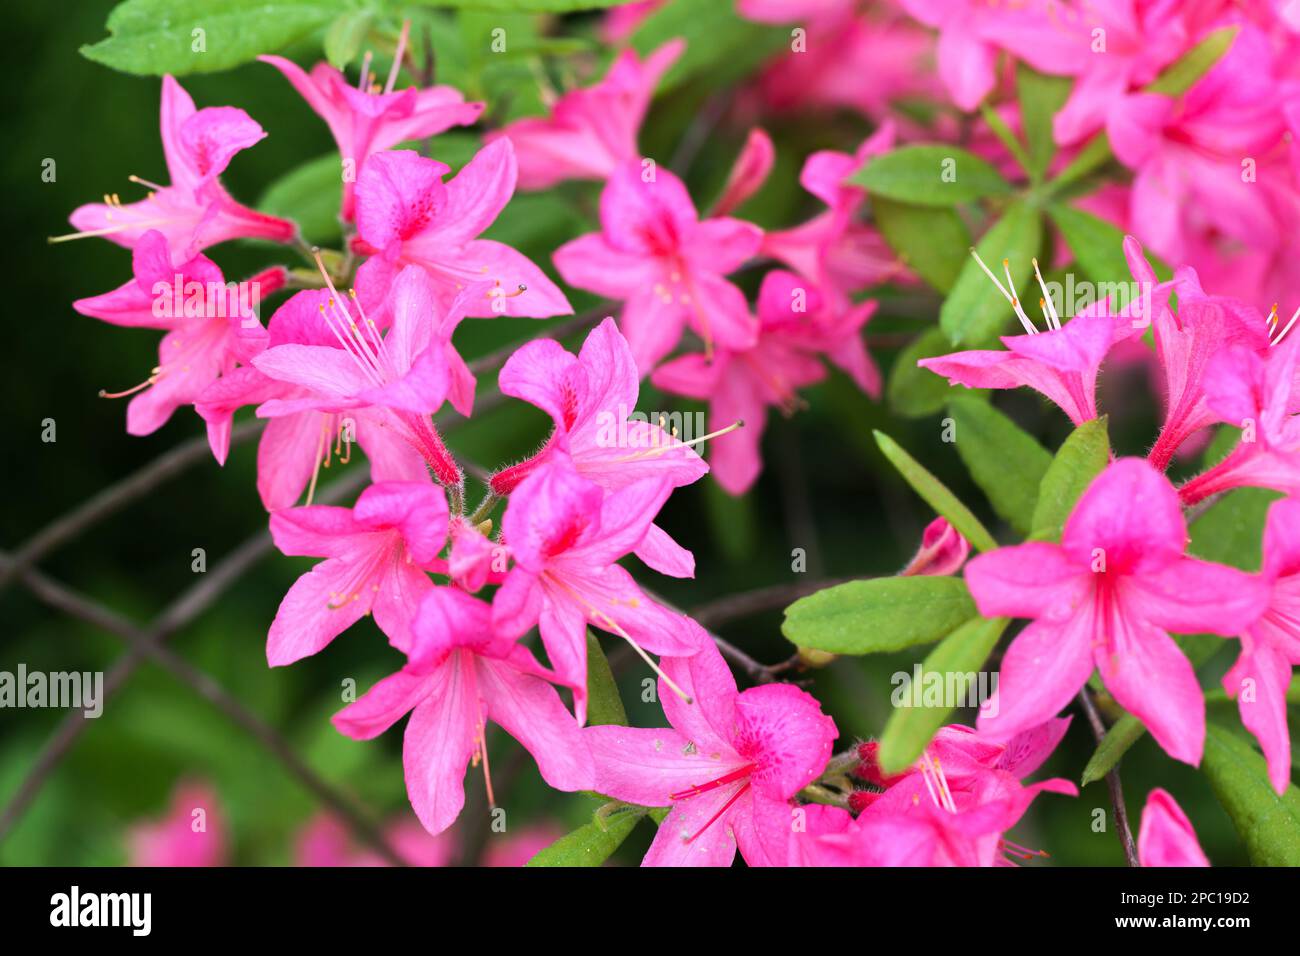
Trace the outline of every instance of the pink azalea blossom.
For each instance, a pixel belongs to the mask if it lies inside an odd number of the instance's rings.
[[[439,482],[454,489],[462,484],[462,474],[427,417],[440,408],[451,387],[454,349],[450,347],[451,332],[486,287],[481,283],[465,288],[444,307],[437,298],[435,285],[422,269],[407,266],[392,285],[391,326],[383,335],[354,295],[351,310],[331,285],[330,296],[318,311],[336,344],[278,344],[255,357],[251,364],[266,377],[297,388],[293,397],[270,397],[257,408],[258,416],[273,418],[311,410],[334,414],[354,411],[373,417],[377,427],[386,427],[420,453]]]
[[[1139,863],[1144,867],[1210,867],[1209,862],[1200,846],[1193,828],[1185,813],[1170,794],[1162,788],[1155,788],[1150,793],[1143,809],[1137,843]]]
[[[629,348],[612,318],[607,318],[589,334],[577,357],[551,339],[541,339],[525,344],[508,359],[499,375],[501,392],[534,404],[550,415],[556,426],[545,446],[534,457],[496,473],[490,481],[493,492],[505,496],[536,468],[556,455],[566,455],[580,475],[612,493],[648,478],[663,478],[674,488],[693,483],[709,470],[694,448],[676,438],[655,422],[627,420],[636,409],[640,380]],[[634,553],[655,570],[682,578],[694,574],[694,557],[653,524]]]
[[[636,161],[621,165],[610,177],[600,197],[602,233],[584,235],[563,245],[554,253],[555,266],[568,284],[625,302],[619,323],[642,377],[676,346],[687,324],[705,341],[706,350],[746,348],[755,343],[756,327],[742,292],[723,277],[757,254],[763,233],[754,225],[730,218],[700,218],[683,182],[667,169],[646,170]]]
[[[585,722],[587,699],[587,625],[621,636],[644,656],[645,652],[681,656],[693,654],[703,642],[700,631],[689,619],[664,609],[647,598],[626,570],[614,563],[639,547],[673,485],[663,477],[647,478],[608,494],[598,485],[580,476],[568,459],[557,456],[534,470],[512,493],[502,521],[503,537],[515,562],[493,600],[493,621],[499,632],[518,636],[537,624],[550,662],[561,681],[573,689],[578,721]]]
[[[393,89],[398,70],[395,62],[386,87],[381,91],[366,89],[364,75],[361,88],[349,83],[340,71],[325,63],[317,63],[309,74],[296,64],[284,57],[267,55],[257,58],[277,68],[329,127],[344,163],[355,174],[371,155],[406,141],[434,136],[454,126],[468,126],[476,122],[483,110],[484,103],[466,103],[462,94],[453,87],[443,85],[422,89],[413,87],[398,91]],[[344,176],[341,219],[351,221],[354,214],[354,176]]]
[[[1120,459],[1109,466],[1087,489],[1066,523],[1061,544],[1034,542],[977,555],[966,567],[965,576],[981,615],[1026,617],[1034,620],[1011,644],[1002,662],[996,712],[984,711],[978,725],[1003,739],[1046,721],[1068,704],[1096,668],[1114,699],[1144,723],[1157,742],[1175,759],[1198,765],[1205,735],[1204,700],[1193,669],[1168,632],[1235,635],[1262,613],[1268,589],[1258,578],[1227,567],[1185,556],[1188,535],[1176,492],[1160,473],[1142,459]]]
[[[428,471],[421,454],[390,425],[389,414],[385,409],[363,408],[322,409],[307,407],[269,418],[259,442],[257,460],[257,488],[264,507],[270,512],[295,505],[307,489],[309,505],[322,468],[328,469],[335,460],[342,466],[350,462],[354,442],[366,452],[373,480],[427,480]],[[274,400],[295,401],[309,399],[316,393],[309,387],[273,378],[251,365],[235,369],[207,387],[196,400],[196,409],[207,424],[209,443],[218,462],[224,464],[228,454],[234,412],[247,405],[259,405]],[[267,349],[290,344],[334,349],[344,355],[343,347],[324,314],[334,295],[327,290],[302,290],[285,302],[270,319],[267,329]]]
[[[969,350],[917,361],[918,365],[969,388],[1009,389],[1028,386],[1056,403],[1076,425],[1097,418],[1096,383],[1100,368],[1113,348],[1140,335],[1149,322],[1149,312],[1163,313],[1167,292],[1157,284],[1136,240],[1128,236],[1123,247],[1141,294],[1122,307],[1109,301],[1094,304],[1062,321],[1044,284],[1041,303],[1046,319],[1047,331],[1040,331],[1027,315],[1008,277],[1006,287],[979,261],[1014,310],[1027,334],[1001,337],[1005,350]]]
[[[143,867],[217,867],[225,865],[229,859],[229,839],[226,822],[213,789],[205,783],[182,782],[175,787],[167,814],[157,821],[137,824],[131,827],[127,835],[130,865]]]
[[[643,861],[644,866],[728,866],[738,849],[751,866],[774,862],[755,827],[755,816],[774,809],[790,826],[790,799],[824,771],[838,730],[813,697],[789,684],[768,684],[740,691],[717,649],[709,640],[691,658],[664,658],[663,672],[694,701],[686,704],[661,680],[659,698],[671,728],[649,729],[609,726],[592,727],[583,731],[595,761],[594,790],[641,806],[671,807]]]
[[[161,127],[163,148],[171,184],[166,187],[140,181],[152,190],[146,199],[128,204],[91,203],[73,211],[69,221],[84,235],[99,235],[130,249],[151,229],[163,233],[171,250],[187,258],[202,248],[237,238],[258,238],[287,243],[298,234],[293,222],[259,213],[233,200],[218,179],[236,153],[255,144],[267,135],[244,111],[231,107],[210,107],[197,111],[191,98],[171,76],[163,76]]]
[[[168,330],[159,347],[159,362],[142,384],[118,393],[101,392],[102,397],[114,398],[135,395],[127,409],[127,432],[133,435],[148,435],[163,426],[178,407],[196,402],[205,389],[220,376],[230,375],[239,363],[247,363],[266,345],[267,331],[240,296],[229,292],[219,268],[202,253],[175,265],[164,234],[151,229],[141,236],[132,253],[134,279],[108,294],[77,300],[72,305],[80,313],[122,326]],[[285,269],[273,267],[247,282],[254,298],[275,293],[285,283]]]
[[[466,304],[469,316],[511,315],[543,318],[572,312],[566,297],[536,265],[512,248],[497,241],[477,238],[492,224],[513,195],[517,177],[516,159],[509,139],[487,144],[450,182],[442,182],[450,167],[412,151],[386,151],[371,156],[360,170],[355,191],[358,252],[376,254],[395,266],[416,264],[427,272],[444,304],[473,283],[489,282],[492,287]]]
[[[357,847],[347,827],[335,817],[323,812],[315,817],[296,838],[295,864],[302,867],[384,867],[390,865],[387,859],[373,849]],[[450,833],[430,834],[416,819],[405,817],[385,827],[384,836],[388,843],[401,859],[410,865],[424,867],[443,867],[451,864],[456,850],[456,841]]]
[[[1269,602],[1262,616],[1241,632],[1241,651],[1236,662],[1223,678],[1223,685],[1230,696],[1237,698],[1243,724],[1256,736],[1267,759],[1270,779],[1279,795],[1289,787],[1291,774],[1291,747],[1287,716],[1287,692],[1291,682],[1293,665],[1300,664],[1300,499],[1288,498],[1271,505],[1264,533],[1262,575],[1270,586]]]
[[[487,764],[485,741],[487,720],[497,724],[529,750],[548,786],[568,792],[589,786],[593,775],[591,758],[578,726],[549,682],[555,677],[538,663],[529,650],[494,631],[490,606],[453,588],[433,588],[420,606],[413,626],[414,638],[405,668],[383,680],[333,717],[337,729],[355,739],[370,739],[385,731],[409,711],[411,715],[404,735],[403,758],[408,796],[421,823],[432,833],[441,833],[456,819],[464,803],[463,777],[470,762]]]
[[[326,558],[298,579],[282,601],[268,635],[267,655],[270,666],[289,664],[316,653],[363,616],[373,612],[376,623],[396,648],[405,652],[412,647],[411,622],[421,599],[434,588],[425,570],[442,569],[438,558],[448,535],[448,510],[444,491],[428,482],[390,482],[375,483],[362,492],[353,508],[315,505],[281,510],[271,515],[270,529],[277,548],[286,555]]]
[[[789,416],[803,404],[797,390],[826,378],[820,354],[851,370],[853,379],[870,394],[879,395],[880,375],[865,350],[861,330],[876,309],[876,303],[869,300],[841,315],[828,309],[821,293],[793,274],[776,269],[765,277],[759,296],[760,333],[756,343],[747,349],[721,351],[711,358],[698,352],[675,358],[655,371],[652,380],[658,388],[709,402],[709,431],[719,431],[743,421],[744,429],[709,444],[709,461],[715,478],[729,494],[742,494],[752,486],[763,467],[759,450],[769,405]]]
[[[642,61],[634,50],[624,50],[615,58],[604,79],[590,87],[569,91],[551,105],[549,117],[519,119],[484,137],[488,144],[504,137],[512,140],[519,163],[519,187],[526,190],[547,189],[566,179],[607,179],[623,162],[641,158],[637,143],[639,131],[659,81],[683,52],[686,43],[679,39],[665,43]]]

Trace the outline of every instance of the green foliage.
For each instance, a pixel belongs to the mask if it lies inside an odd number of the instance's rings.
[[[991,534],[974,515],[949,489],[887,435],[877,431],[873,433],[882,452],[908,483],[938,514],[942,516],[979,551],[987,551],[996,547],[996,543]]]
[[[596,636],[587,630],[587,643],[588,674],[587,681],[588,703],[588,725],[627,725],[627,716],[611,668]]]
[[[616,802],[604,805],[596,810],[591,821],[561,838],[535,855],[526,865],[530,867],[596,867],[602,865],[624,842],[638,823],[648,812],[646,808]]]
[[[944,377],[917,365],[920,359],[948,354],[952,349],[946,335],[939,328],[931,328],[919,336],[898,355],[891,372],[885,391],[891,410],[906,417],[915,418],[929,416],[941,410],[954,390]]]
[[[1035,439],[990,404],[971,397],[957,395],[950,400],[949,409],[955,425],[955,447],[976,483],[984,492],[995,512],[1023,536],[1030,532],[1041,482],[1053,459],[1050,453]]]
[[[1063,443],[1042,476],[1030,525],[1030,534],[1036,539],[1058,541],[1065,522],[1078,500],[1091,482],[1106,466],[1109,460],[1110,448],[1107,417],[1102,417],[1081,424]]]
[[[1045,173],[1056,151],[1053,129],[1053,119],[1068,99],[1073,85],[1072,78],[1066,77],[1048,76],[1037,72],[1022,63],[1017,65],[1016,76],[1018,98],[1028,151],[1029,166],[1026,170],[1035,181],[1040,180]]]
[[[1215,65],[1230,48],[1241,28],[1235,25],[1218,29],[1208,35],[1166,70],[1146,88],[1146,92],[1175,96],[1180,96],[1185,93]]]
[[[948,292],[956,281],[967,258],[966,251],[970,245],[970,234],[962,219],[950,208],[894,201],[880,196],[872,196],[871,203],[874,220],[886,240],[905,264],[939,292]]]
[[[954,345],[968,346],[972,343],[989,340],[1002,331],[1012,320],[1014,312],[1010,304],[973,258],[969,258],[940,311],[940,325]],[[1018,298],[1034,279],[1030,259],[1038,254],[1043,234],[1039,211],[1026,204],[1017,202],[1012,204],[1001,219],[988,230],[976,247],[981,258],[997,275],[1004,258],[1012,264],[1017,287],[1013,292]]]
[[[800,599],[786,609],[782,631],[788,640],[800,647],[840,654],[864,654],[896,650],[937,640],[977,613],[963,580],[950,577],[915,576],[879,578],[836,585]]]
[[[1252,863],[1257,866],[1300,866],[1300,790],[1292,783],[1281,796],[1277,794],[1269,781],[1265,758],[1234,731],[1212,721],[1207,724],[1205,748],[1202,767],[1218,799],[1244,841]]]
[[[1003,196],[1011,193],[1011,186],[990,163],[966,151],[952,145],[917,145],[900,147],[872,159],[848,178],[850,184],[865,187],[871,194],[898,201],[927,206],[949,206],[989,196]]]

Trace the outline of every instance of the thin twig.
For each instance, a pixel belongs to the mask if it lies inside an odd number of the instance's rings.
[[[784,607],[801,597],[844,582],[849,579],[816,579],[752,590],[718,599],[699,606],[689,612],[691,617],[706,628],[719,626],[731,620]]]
[[[205,435],[199,435],[186,441],[125,478],[106,488],[66,514],[47,525],[15,550],[8,565],[0,571],[0,589],[4,588],[16,574],[36,564],[54,549],[76,537],[88,528],[146,495],[156,487],[209,455],[209,444]],[[265,426],[264,420],[243,422],[232,430],[230,442],[233,447],[258,435]]]
[[[208,701],[255,739],[313,794],[349,826],[356,836],[397,866],[405,863],[366,814],[352,800],[321,777],[296,754],[288,742],[274,729],[246,708],[216,681],[165,646],[158,643],[142,628],[108,608],[49,578],[35,568],[20,572],[21,579],[35,596],[52,608],[91,624],[126,641],[133,653],[123,658],[113,670],[112,687],[119,687],[139,657],[146,657],[163,667],[183,684]],[[0,823],[1,838],[23,807],[12,801]],[[82,728],[86,718],[75,712],[68,715],[64,722]],[[52,770],[61,754],[51,750],[46,761]],[[68,731],[66,747],[76,740],[76,734]],[[32,774],[28,778],[37,789],[41,781]],[[0,552],[0,562],[9,563],[9,557]]]
[[[1118,768],[1116,765],[1106,774],[1106,778],[1114,811],[1116,825],[1127,865],[1131,867],[1139,867],[1136,848],[1129,824]],[[1105,737],[1106,729],[1086,686],[1079,692],[1079,698],[1097,742],[1099,745]]]

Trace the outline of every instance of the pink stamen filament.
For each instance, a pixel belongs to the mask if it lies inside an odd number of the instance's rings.
[[[727,801],[718,811],[711,816],[697,832],[685,840],[686,843],[691,843],[709,829],[709,827],[719,819],[750,787],[750,783],[747,780]]]
[[[693,785],[688,789],[670,794],[670,799],[674,801],[688,799],[719,788],[726,785],[749,777],[756,768],[755,764],[749,763],[703,784]]]

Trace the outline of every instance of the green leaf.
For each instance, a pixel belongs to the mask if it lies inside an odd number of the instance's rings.
[[[1084,422],[1063,443],[1042,477],[1030,526],[1031,536],[1036,539],[1056,541],[1060,538],[1064,524],[1079,498],[1090,483],[1108,465],[1110,449],[1107,417]]]
[[[1131,276],[1123,250],[1124,234],[1113,225],[1087,212],[1062,204],[1052,204],[1047,207],[1047,213],[1060,230],[1086,276],[1095,283],[1129,284]],[[1097,299],[1105,298],[1104,291],[1098,291]]]
[[[1035,439],[1004,414],[989,404],[971,397],[957,395],[950,400],[949,409],[955,425],[955,447],[975,482],[984,492],[995,512],[1023,536],[1029,533],[1042,479],[1053,459],[1051,454]]]
[[[526,865],[530,867],[596,867],[602,865],[623,843],[639,821],[647,815],[647,808],[614,802],[599,808],[593,815],[593,820],[564,836],[536,854]]]
[[[922,674],[943,676],[945,687],[962,686],[969,706],[976,706],[974,674],[982,668],[1009,622],[1006,618],[989,619],[974,618],[963,624],[941,641],[929,654],[920,666]],[[889,717],[880,740],[878,758],[884,773],[897,773],[912,764],[955,708],[951,706],[901,706],[896,704]],[[961,677],[962,685],[957,685],[955,675],[970,675]]]
[[[120,71],[141,75],[183,74],[222,71],[249,61],[260,54],[271,53],[305,37],[335,19],[344,8],[343,0],[224,0],[219,4],[206,0],[126,0],[111,11],[106,26],[110,36],[94,44],[81,46],[81,53],[90,59]]]
[[[1072,78],[1044,75],[1021,63],[1016,70],[1017,90],[1022,123],[1028,148],[1029,164],[1027,171],[1035,181],[1040,180],[1050,164],[1056,149],[1053,132],[1053,119],[1068,99],[1073,86]]]
[[[1215,65],[1231,46],[1240,28],[1236,26],[1228,26],[1215,31],[1207,36],[1176,62],[1165,70],[1157,79],[1146,88],[1145,92],[1176,96],[1184,94]]]
[[[606,9],[628,3],[631,0],[405,0],[411,5],[461,9],[490,12],[563,13],[590,10]]]
[[[598,640],[592,632],[587,630],[587,650],[588,670],[587,681],[588,703],[588,718],[588,726],[609,725],[627,726],[627,716],[611,668]]]
[[[368,9],[347,12],[337,18],[326,31],[323,42],[324,53],[329,63],[337,69],[342,70],[358,56],[362,45],[375,16],[374,11]]]
[[[1244,841],[1252,864],[1258,866],[1300,866],[1300,790],[1292,783],[1280,797],[1273,789],[1268,778],[1266,760],[1253,747],[1233,731],[1211,721],[1207,723],[1205,748],[1201,766],[1216,796]]]
[[[1119,761],[1129,748],[1146,733],[1146,728],[1137,718],[1130,714],[1125,714],[1110,727],[1086,765],[1082,773],[1081,786],[1086,786],[1104,777]]]
[[[963,579],[943,576],[880,577],[836,585],[799,599],[786,609],[782,630],[785,637],[797,646],[839,654],[862,654],[892,651],[937,640],[977,614]]]
[[[925,417],[942,410],[953,390],[945,378],[915,364],[921,359],[948,354],[952,349],[946,335],[937,328],[931,328],[919,336],[898,355],[891,370],[886,393],[891,408],[898,414],[911,418]]]
[[[1009,195],[1013,188],[990,163],[958,147],[947,145],[917,145],[901,147],[872,159],[848,178],[847,183],[867,188],[873,195],[926,206],[949,206],[987,196]]]
[[[977,551],[988,551],[997,547],[996,541],[984,526],[974,515],[947,487],[888,436],[879,431],[872,431],[882,452],[908,483],[937,513],[945,518]]]
[[[338,218],[342,192],[342,168],[338,153],[331,153],[303,164],[273,182],[262,196],[257,205],[259,210],[268,214],[291,219],[297,223],[305,239],[309,242],[322,245],[337,241],[341,234]]]
[[[970,232],[955,211],[949,208],[910,204],[873,196],[871,202],[874,221],[884,237],[903,262],[940,293],[951,289],[965,263],[970,243]]]
[[[1014,316],[1013,308],[973,258],[967,258],[958,279],[940,310],[940,325],[954,345],[990,340],[1001,332]],[[1042,224],[1038,211],[1022,203],[1013,203],[1003,218],[991,227],[977,245],[977,251],[985,263],[997,274],[1005,258],[1015,265],[1014,275],[1018,275],[1016,296],[1034,280],[1030,259],[1037,255],[1042,241]]]

